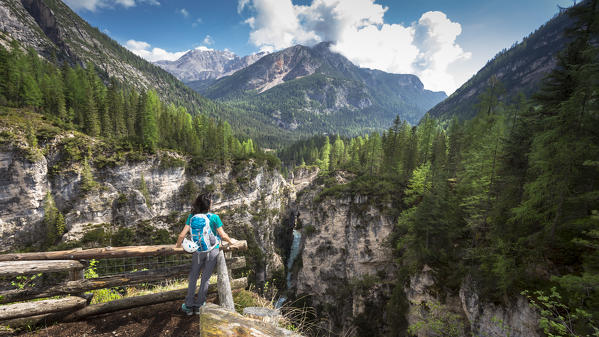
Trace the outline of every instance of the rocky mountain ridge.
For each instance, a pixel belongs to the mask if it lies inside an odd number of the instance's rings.
[[[471,78],[450,96],[435,106],[427,112],[432,117],[448,121],[454,117],[461,119],[468,119],[474,117],[478,110],[479,97],[491,84],[491,79],[497,83],[501,101],[508,103],[516,102],[520,93],[528,96],[537,90],[540,83],[551,70],[556,66],[558,53],[565,48],[569,40],[563,33],[574,23],[568,15],[567,11],[563,11],[525,38],[519,43],[515,43],[511,48],[501,51]]]
[[[206,96],[233,106],[238,106],[259,112],[284,129],[305,132],[339,133],[349,135],[367,132],[388,127],[397,115],[413,123],[417,123],[426,111],[446,97],[445,93],[426,90],[417,76],[406,74],[392,74],[370,69],[360,68],[341,55],[330,50],[330,43],[324,42],[312,47],[297,45],[265,56],[251,65],[208,85],[201,81],[189,82],[190,86]]]
[[[180,80],[184,82],[214,80],[227,76],[254,63],[267,53],[261,52],[241,57],[227,50],[223,51],[204,48],[196,48],[186,53],[177,60],[173,61],[161,60],[153,63],[172,74]]]
[[[32,48],[40,55],[50,62],[54,62],[59,66],[65,62],[73,66],[78,65],[85,67],[91,62],[106,81],[110,76],[139,90],[155,89],[163,99],[185,106],[191,111],[213,104],[190,89],[167,72],[135,55],[112,39],[87,23],[60,0],[8,0],[0,2],[0,44],[8,48],[14,39],[24,48]]]

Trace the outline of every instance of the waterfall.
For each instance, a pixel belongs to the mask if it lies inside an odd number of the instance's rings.
[[[286,278],[287,285],[287,289],[291,289],[291,283],[292,269],[294,262],[297,257],[299,253],[300,244],[301,240],[301,233],[299,230],[293,229],[293,241],[291,246],[290,253],[287,264],[287,270],[288,270]],[[284,295],[278,299],[275,305],[275,308],[280,308],[287,299]]]
[[[293,229],[293,241],[291,246],[290,253],[288,260],[287,267],[288,271],[287,276],[287,288],[289,289],[291,286],[291,272],[293,265],[294,262],[297,257],[299,250],[301,238],[301,232],[297,230]]]

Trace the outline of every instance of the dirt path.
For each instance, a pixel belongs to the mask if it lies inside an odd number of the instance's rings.
[[[31,332],[25,332],[19,333],[14,336],[71,337],[100,337],[133,336],[131,337],[159,336],[163,337],[168,336],[199,336],[199,315],[186,316],[180,309],[182,301],[174,301],[137,308],[119,311],[112,313],[92,317],[84,321],[57,324]],[[1,336],[12,336],[14,335],[0,335]]]

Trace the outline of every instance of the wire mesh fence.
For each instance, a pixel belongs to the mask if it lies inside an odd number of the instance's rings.
[[[97,263],[92,267],[98,276],[107,276],[134,272],[148,270],[154,270],[180,266],[185,265],[190,265],[191,261],[191,254],[179,254],[175,255],[163,255],[155,256],[133,257],[102,259],[97,259]]]

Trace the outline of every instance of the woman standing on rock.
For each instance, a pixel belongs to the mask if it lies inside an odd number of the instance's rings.
[[[187,295],[181,308],[188,316],[194,313],[199,314],[199,308],[205,304],[210,277],[216,264],[220,246],[223,239],[231,244],[235,244],[238,241],[229,237],[223,229],[223,225],[219,215],[208,213],[211,206],[211,200],[206,194],[201,194],[196,199],[193,205],[192,213],[188,217],[184,227],[177,240],[176,247],[179,248],[188,232],[191,230],[192,241],[198,245],[197,251],[193,252],[191,269],[189,275],[189,279]],[[195,291],[198,277],[202,271],[202,277],[199,291],[196,298]]]

